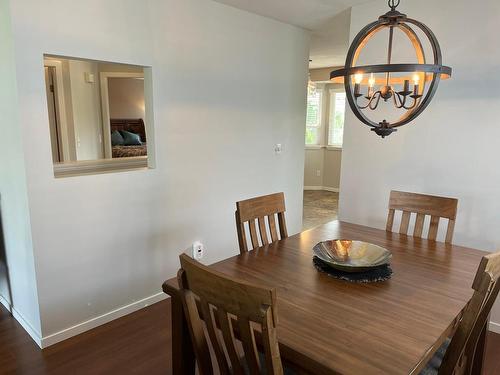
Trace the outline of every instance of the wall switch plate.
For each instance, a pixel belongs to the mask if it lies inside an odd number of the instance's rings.
[[[192,245],[192,255],[193,259],[198,260],[202,259],[204,255],[204,250],[205,252],[204,245],[199,241],[195,241]]]
[[[276,154],[280,154],[282,151],[282,145],[278,143],[278,144],[275,145],[275,149],[274,149]]]
[[[85,72],[84,74],[85,78],[85,82],[89,83],[93,83],[95,82],[95,78],[94,74],[93,74],[89,72]]]
[[[320,177],[321,175],[321,170],[317,170],[316,173],[317,177]]]

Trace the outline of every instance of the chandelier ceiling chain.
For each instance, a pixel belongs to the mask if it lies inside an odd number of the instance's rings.
[[[398,6],[399,6],[400,2],[400,0],[389,0],[388,3],[388,5],[391,9],[391,11],[395,11]]]
[[[355,115],[365,124],[371,127],[374,132],[383,137],[390,135],[396,128],[404,125],[415,119],[428,105],[436,91],[440,80],[451,77],[452,68],[442,65],[442,58],[439,44],[433,32],[425,25],[396,10],[401,0],[388,0],[389,11],[362,29],[354,39],[349,49],[346,60],[345,67],[331,72],[330,77],[333,82],[344,83],[348,102]],[[356,66],[358,57],[365,46],[374,35],[388,28],[388,39],[386,64]],[[409,40],[414,50],[417,59],[417,63],[393,63],[394,57],[394,36],[396,30],[403,33]],[[391,103],[395,109],[404,111],[399,119],[391,123],[385,119],[381,121],[372,121],[362,110],[376,111],[380,103]],[[427,63],[425,53],[420,39],[415,29],[424,34],[432,50],[433,63]]]

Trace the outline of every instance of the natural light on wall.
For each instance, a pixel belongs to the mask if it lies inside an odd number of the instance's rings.
[[[346,95],[344,91],[340,89],[324,89],[319,88],[308,93],[307,102],[306,130],[305,137],[305,142],[306,146],[328,146],[341,148],[343,140],[343,132],[346,103]]]

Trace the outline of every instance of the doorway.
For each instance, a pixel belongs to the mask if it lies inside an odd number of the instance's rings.
[[[346,97],[343,85],[334,84],[329,82],[310,82],[308,87],[307,104],[307,112],[305,128],[305,150],[304,185],[303,231],[337,219],[340,184],[340,178],[344,123],[346,104]]]
[[[144,72],[142,70],[134,72],[100,72],[101,98],[102,116],[105,145],[104,149],[106,158],[115,158],[139,156],[147,156],[147,143],[145,117],[146,113],[145,102]],[[133,142],[124,146],[123,143],[117,142],[113,136],[118,131],[123,137],[124,133],[134,134],[137,138],[137,143]]]
[[[61,130],[61,125],[58,108],[58,101],[56,87],[56,67],[52,66],[44,66],[45,74],[45,78],[49,123],[50,137],[52,145],[52,157],[55,164],[63,161]]]

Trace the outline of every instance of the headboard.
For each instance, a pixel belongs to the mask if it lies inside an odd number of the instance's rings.
[[[128,131],[134,133],[139,134],[142,142],[146,144],[146,134],[144,122],[141,118],[137,119],[119,119],[112,118],[110,121],[110,128],[111,132],[115,131]]]

